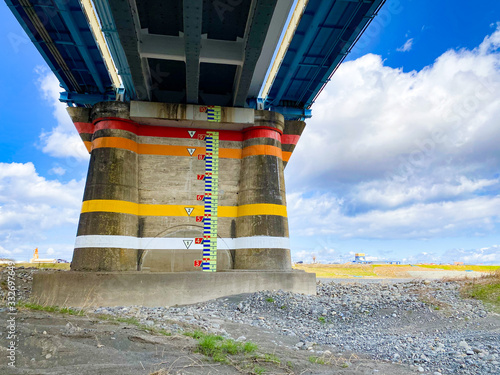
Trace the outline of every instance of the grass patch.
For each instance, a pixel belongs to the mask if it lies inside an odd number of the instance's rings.
[[[340,278],[354,276],[377,276],[373,270],[373,265],[353,265],[349,264],[341,265],[312,264],[300,264],[298,265],[294,265],[293,268],[303,270],[307,272],[316,273],[316,276],[322,278]]]
[[[378,264],[354,264],[350,263],[340,264],[321,264],[295,264],[293,268],[316,274],[320,278],[346,278],[359,276],[368,277],[397,278],[411,278],[409,271],[427,271],[435,269],[458,271],[462,271],[469,270],[483,272],[491,272],[500,269],[500,266],[464,265],[400,265]]]
[[[309,362],[315,364],[319,364],[323,365],[326,364],[325,359],[321,357],[314,356],[310,356],[309,358]]]
[[[258,349],[257,345],[251,342],[242,343],[231,339],[226,339],[221,336],[205,333],[201,331],[195,331],[190,333],[186,332],[185,335],[197,339],[198,343],[196,351],[208,357],[212,358],[215,362],[228,363],[228,355],[236,355],[253,353]]]
[[[84,316],[85,312],[82,310],[77,310],[69,308],[63,308],[56,306],[47,306],[26,302],[20,301],[16,303],[16,307],[39,311],[53,312],[71,315],[80,316]]]
[[[433,269],[437,269],[455,271],[464,271],[469,270],[481,272],[490,272],[495,271],[500,268],[500,266],[494,266],[474,265],[420,265],[418,266],[422,268]]]
[[[266,302],[273,303],[275,301],[272,297],[268,297],[267,299],[266,297]]]
[[[244,352],[246,353],[250,353],[255,352],[258,348],[257,344],[254,343],[249,341],[244,344]]]
[[[141,329],[150,333],[162,335],[167,336],[171,336],[172,334],[164,329],[160,329],[142,324],[134,317],[114,317],[109,315],[103,314],[93,315],[96,318],[100,320],[105,320],[111,324],[115,324],[124,323],[136,326],[137,328]],[[52,306],[45,306],[37,304],[26,302],[18,302],[16,306],[22,308],[38,311],[42,311],[59,313],[64,314],[78,316],[85,316],[87,315],[84,310],[77,310],[69,308],[64,307]]]
[[[461,288],[461,293],[462,297],[480,300],[488,307],[500,314],[500,269],[497,269],[496,271],[482,277],[473,279],[470,281],[465,282]]]
[[[264,362],[268,362],[276,364],[281,364],[281,361],[276,355],[272,354],[264,354],[264,355],[262,358],[262,359]]]
[[[133,325],[140,329],[141,329],[150,333],[163,335],[166,336],[170,336],[173,334],[172,333],[165,330],[154,327],[148,326],[141,323],[135,318],[133,317],[111,317],[110,319],[106,319],[106,320]]]
[[[192,332],[184,332],[183,335],[194,338],[195,339],[199,339],[204,336],[205,336],[205,333],[199,330],[196,330]]]
[[[136,318],[132,317],[117,317],[113,319],[118,322],[129,324],[138,326],[140,323]]]
[[[327,323],[326,322],[326,318],[322,316],[320,316],[319,318],[318,316],[318,321],[323,324]]]
[[[26,268],[48,269],[70,270],[70,263],[32,263],[25,262],[21,263],[17,263],[15,264],[15,268],[23,267]],[[0,267],[4,267],[7,265],[0,265]]]

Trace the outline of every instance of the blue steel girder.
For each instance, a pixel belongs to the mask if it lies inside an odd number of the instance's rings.
[[[114,60],[115,56],[119,56],[119,74],[123,77],[127,77],[127,86],[124,85],[131,99],[148,100],[149,96],[149,83],[144,75],[144,71],[143,62],[139,53],[139,42],[137,32],[139,25],[136,24],[129,1],[121,0],[94,0],[98,14],[100,19],[106,18],[106,25],[102,25],[103,31],[109,44],[109,37],[113,38],[113,47],[110,49]],[[130,75],[130,81],[128,81],[128,75]]]
[[[353,1],[337,0],[309,0],[307,6],[269,92],[266,102],[266,108],[281,106],[288,106],[300,108],[309,108],[337,68],[343,60],[385,0],[357,0]]]
[[[186,103],[198,103],[199,88],[201,37],[203,9],[203,0],[183,0],[183,7],[184,38],[185,44],[186,68]]]
[[[261,54],[271,19],[278,0],[257,0],[252,3],[254,9],[250,9],[250,24],[247,32],[245,36],[245,40],[244,61],[242,66],[238,67],[234,83],[233,96],[233,106],[245,106],[252,79],[256,65]]]
[[[54,0],[58,8],[60,13],[68,28],[83,59],[89,70],[96,84],[99,89],[99,92],[103,93],[106,91],[103,83],[100,77],[98,72],[94,61],[90,55],[89,50],[83,39],[80,29],[77,24],[73,15],[75,10],[70,10],[67,0]]]
[[[112,57],[122,81],[122,83],[125,89],[125,93],[131,98],[136,98],[136,93],[126,55],[121,44],[119,35],[113,17],[108,0],[93,0],[94,5],[98,14],[101,25],[101,29],[106,39],[106,41]]]
[[[64,90],[80,93],[98,93],[103,94],[111,89],[111,81],[107,69],[78,0],[6,0],[7,4],[31,40],[59,81]]]

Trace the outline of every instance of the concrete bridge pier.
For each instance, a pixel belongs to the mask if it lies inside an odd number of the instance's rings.
[[[95,242],[99,240],[98,236],[124,236],[139,237],[139,216],[118,212],[112,212],[102,204],[102,211],[95,206],[106,201],[111,202],[129,202],[136,205],[139,201],[138,160],[138,153],[123,148],[111,147],[112,140],[121,137],[136,143],[138,135],[121,129],[131,124],[129,113],[129,104],[120,102],[107,102],[96,105],[90,113],[89,124],[93,131],[91,142],[95,148],[91,149],[89,166],[82,207],[77,234],[77,239],[83,236],[96,236]],[[95,247],[79,247],[77,241],[71,265],[71,269],[75,271],[136,271],[140,250],[132,247]],[[69,108],[70,113],[79,113],[78,108]]]
[[[286,197],[281,139],[285,125],[283,116],[278,113],[267,111],[255,111],[255,121],[254,125],[243,130],[243,147],[240,187],[238,197],[238,206],[243,209],[251,209],[252,205],[262,205],[270,210],[264,215],[254,215],[242,216],[237,219],[237,237],[249,237],[258,238],[262,236],[263,240],[261,247],[247,248],[238,249],[235,253],[235,269],[273,270],[290,271],[291,267],[288,226],[286,211]]]
[[[139,304],[153,306],[193,303],[233,294],[278,289],[315,295],[315,275],[292,270],[288,234],[284,167],[304,127],[304,122],[285,122],[282,114],[245,108],[216,107],[131,101],[131,103],[113,102],[97,103],[92,109],[77,107],[67,109],[91,155],[72,264],[70,272],[37,274],[34,279],[33,298],[38,303],[83,307]],[[216,272],[204,272],[201,266],[206,256],[204,252],[206,241],[215,246]],[[216,145],[217,151],[212,154],[212,145]],[[217,188],[210,186],[215,180]]]

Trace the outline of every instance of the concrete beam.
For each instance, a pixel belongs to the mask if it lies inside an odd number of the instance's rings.
[[[185,50],[186,38],[182,36],[180,37],[143,33],[141,37],[140,54],[142,58],[149,58],[178,61],[182,61],[186,62],[186,55]],[[201,48],[199,56],[199,61],[205,63],[223,64],[232,65],[243,65],[243,43],[239,42],[208,39],[200,39]]]
[[[240,130],[254,123],[254,110],[249,108],[220,107],[221,117],[220,122],[207,122],[207,114],[203,109],[207,106],[174,104],[153,102],[147,102],[131,101],[130,106],[130,118],[142,124],[149,125],[194,127],[216,129]]]
[[[115,272],[75,272],[46,272],[34,274],[32,298],[34,302],[45,305],[69,306],[83,308],[87,308],[103,306],[125,306],[140,305],[148,307],[182,305],[207,301],[211,299],[243,293],[250,293],[265,290],[280,290],[311,295],[316,295],[316,279],[315,274],[297,271],[287,272],[257,272],[241,271],[209,273],[199,272],[153,273],[129,272],[125,273]]]

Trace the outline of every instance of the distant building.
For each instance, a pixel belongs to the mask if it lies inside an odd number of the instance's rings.
[[[43,259],[39,258],[38,249],[39,248],[36,248],[33,255],[33,258],[30,259],[30,263],[57,263],[57,259]]]
[[[366,263],[365,253],[355,253],[355,258],[354,263]]]

